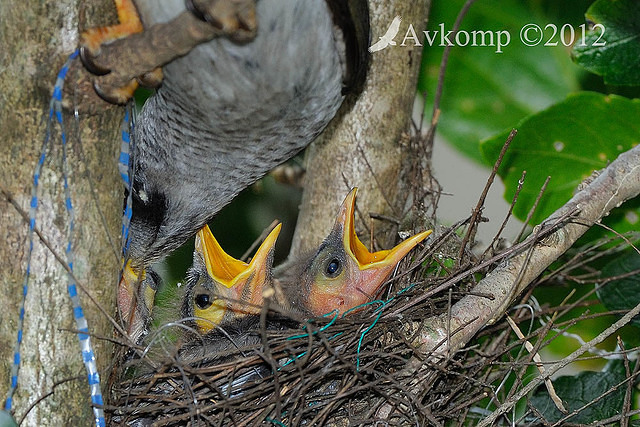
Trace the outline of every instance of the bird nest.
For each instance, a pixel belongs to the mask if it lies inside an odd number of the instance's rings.
[[[423,320],[445,311],[453,299],[460,298],[459,294],[431,298],[409,307],[424,291],[445,279],[444,268],[434,260],[432,245],[411,261],[407,260],[400,265],[383,298],[364,305],[343,316],[330,313],[323,317],[311,319],[290,319],[283,313],[263,310],[261,316],[247,316],[240,325],[220,328],[204,337],[192,334],[184,322],[166,324],[149,339],[147,346],[128,350],[127,362],[123,363],[116,376],[119,380],[112,386],[113,402],[107,409],[115,425],[256,425],[269,422],[275,425],[307,425],[352,423],[374,421],[387,404],[400,409],[398,422],[412,424],[425,416],[407,391],[407,385],[416,379],[412,376],[403,377],[403,369],[410,358],[420,356],[412,343],[412,333],[418,330]]]
[[[482,270],[446,255],[455,251],[456,244],[445,250],[444,235],[457,242],[453,228],[439,231],[429,247],[400,265],[384,296],[344,316],[329,315],[312,319],[289,319],[281,313],[264,310],[260,316],[247,316],[239,326],[221,328],[206,336],[191,336],[183,322],[164,325],[150,340],[147,346],[128,350],[127,361],[120,366],[111,385],[111,403],[105,407],[113,425],[195,426],[200,425],[374,425],[380,422],[385,425],[473,425],[499,403],[513,398],[514,388],[505,384],[526,382],[534,369],[533,355],[562,334],[549,331],[561,331],[580,322],[567,314],[571,310],[593,304],[588,293],[570,302],[571,285],[563,291],[562,285],[600,274],[589,270],[588,263],[603,254],[599,248],[604,244],[611,246],[604,254],[610,254],[624,247],[624,240],[600,242],[571,250],[549,271],[530,286],[508,318],[486,327],[462,349],[452,354],[424,354],[417,349],[416,342],[431,317],[448,313],[453,303],[472,292],[472,287],[493,266],[500,264],[511,252],[507,249],[491,258],[495,261]],[[534,289],[546,286],[570,294],[557,305],[535,306]],[[540,421],[540,412],[530,405],[519,412],[521,421]],[[457,284],[430,296],[444,282]],[[516,324],[529,324],[529,331],[523,335]],[[536,318],[545,319],[537,328],[532,327]],[[420,369],[407,369],[417,361]]]

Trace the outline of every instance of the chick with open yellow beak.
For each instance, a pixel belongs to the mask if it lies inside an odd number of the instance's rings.
[[[342,313],[372,300],[398,264],[415,246],[431,234],[432,230],[421,232],[405,240],[392,249],[370,252],[356,235],[354,223],[354,213],[357,188],[353,188],[345,199],[340,208],[332,231],[305,265],[299,281],[294,279],[292,283],[284,284],[292,305],[311,315],[317,316],[337,310]]]
[[[216,326],[250,314],[259,314],[263,304],[263,290],[272,284],[272,266],[276,241],[281,229],[281,224],[278,224],[261,244],[252,260],[248,263],[236,259],[224,252],[206,224],[197,234],[195,241],[194,263],[187,274],[185,294],[182,307],[182,316],[194,319],[199,332],[203,334],[213,330]]]

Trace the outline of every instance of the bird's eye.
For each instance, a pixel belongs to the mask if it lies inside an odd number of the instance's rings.
[[[208,294],[199,294],[195,296],[195,303],[197,307],[203,310],[209,308],[213,303],[213,298]]]
[[[339,259],[333,258],[327,265],[325,271],[325,275],[330,278],[333,278],[339,275],[342,269],[342,265]]]

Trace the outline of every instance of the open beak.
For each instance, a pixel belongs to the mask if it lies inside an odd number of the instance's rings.
[[[333,229],[342,234],[342,240],[345,251],[357,265],[359,270],[364,273],[367,270],[377,270],[378,277],[384,272],[384,276],[383,280],[387,278],[398,263],[419,243],[432,233],[432,229],[417,234],[405,240],[390,250],[383,250],[371,253],[367,248],[360,240],[356,234],[355,229],[355,204],[357,188],[353,188],[342,204]]]
[[[315,272],[315,282],[312,286],[309,305],[313,314],[318,315],[337,309],[342,313],[372,300],[398,264],[414,247],[432,233],[432,230],[421,232],[405,240],[392,249],[370,252],[356,235],[354,222],[355,202],[357,188],[353,188],[341,206],[332,231],[329,238],[324,241],[326,245],[341,245],[344,256],[343,267],[344,272],[332,278],[327,278],[326,269]],[[333,261],[341,261],[337,258]]]
[[[216,293],[222,297],[211,306],[203,310],[194,310],[195,315],[206,320],[197,322],[201,330],[209,330],[224,320],[226,315],[235,317],[247,314],[258,314],[263,303],[263,288],[271,284],[273,259],[276,241],[281,229],[281,224],[278,224],[269,234],[260,246],[249,264],[234,258],[224,251],[206,225],[196,234],[195,250],[200,253],[205,264],[207,272],[217,289]]]

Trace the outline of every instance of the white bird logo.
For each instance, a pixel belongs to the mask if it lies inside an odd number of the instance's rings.
[[[386,32],[381,38],[380,36],[378,41],[368,48],[371,53],[379,51],[385,48],[390,45],[394,47],[397,43],[393,40],[397,34],[399,30],[400,24],[402,20],[401,16],[396,16],[391,23]]]

